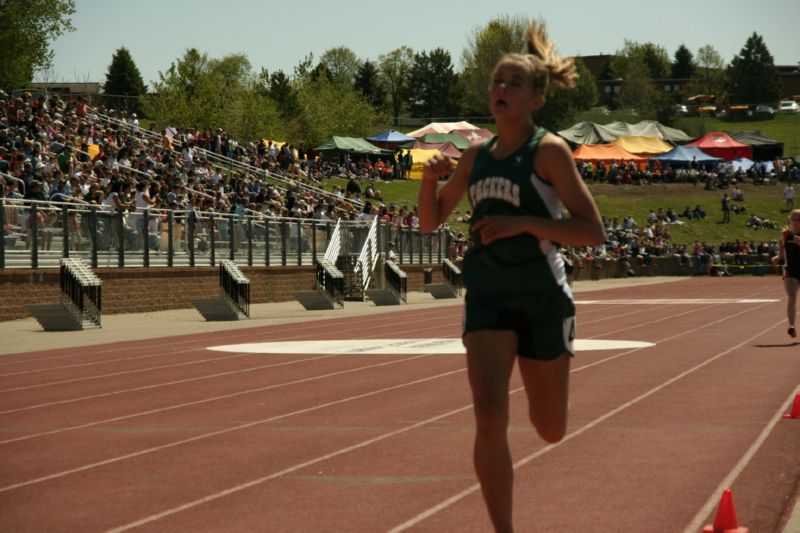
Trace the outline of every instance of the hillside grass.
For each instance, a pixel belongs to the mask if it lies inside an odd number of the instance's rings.
[[[775,221],[784,227],[788,216],[783,198],[784,185],[778,183],[767,185],[740,184],[746,201],[733,203],[746,207],[747,214],[731,214],[731,223],[722,224],[721,200],[724,190],[707,191],[700,185],[679,184],[625,185],[590,184],[589,188],[602,215],[610,218],[631,215],[641,226],[645,223],[650,210],[673,208],[680,214],[687,206],[692,208],[699,203],[705,210],[708,218],[700,221],[688,221],[680,219],[686,223],[669,225],[674,242],[690,244],[697,240],[716,244],[737,239],[759,242],[778,238],[780,232],[771,230],[755,230],[745,225],[750,213],[754,213],[763,218]],[[416,207],[419,188],[419,181],[398,180],[389,182],[371,182],[381,191],[385,204],[393,203],[399,207],[405,206],[410,209]],[[470,208],[466,195],[457,206],[458,212],[450,216],[447,223],[456,231],[464,231],[467,225],[455,219]],[[330,191],[334,185],[345,186],[347,180],[334,178],[325,181],[325,189]],[[363,190],[367,181],[360,181]]]

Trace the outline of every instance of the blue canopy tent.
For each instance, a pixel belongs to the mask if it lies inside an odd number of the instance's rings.
[[[734,171],[742,170],[747,171],[754,166],[755,162],[747,158],[740,158],[735,160],[731,161],[731,166]]]
[[[700,166],[709,168],[714,166],[717,162],[722,161],[722,158],[714,157],[695,147],[688,147],[679,145],[669,152],[656,156],[650,158],[650,161],[661,161],[662,165],[668,164],[673,167],[688,167],[694,158]]]
[[[404,134],[393,129],[389,129],[374,135],[370,137],[366,137],[366,140],[379,147],[391,149],[396,148],[401,145],[413,141],[417,139]]]

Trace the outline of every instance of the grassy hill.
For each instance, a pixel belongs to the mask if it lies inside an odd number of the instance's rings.
[[[685,207],[700,204],[708,214],[706,220],[689,222],[670,226],[674,242],[692,243],[697,240],[715,243],[738,239],[743,239],[756,241],[776,239],[780,234],[776,231],[750,229],[745,225],[747,215],[731,213],[731,223],[721,224],[721,199],[724,191],[705,191],[703,187],[684,184],[661,184],[637,186],[621,186],[602,184],[594,184],[589,186],[602,215],[622,218],[631,214],[639,224],[643,224],[650,210],[672,208],[681,213]],[[741,186],[746,201],[735,203],[746,207],[748,213],[754,213],[763,218],[778,222],[781,226],[785,225],[788,214],[784,209],[783,184],[761,185],[746,184]],[[419,185],[416,181],[375,182],[383,196],[384,202],[412,208],[416,205]],[[452,214],[448,222],[456,230],[463,231],[467,225],[456,221],[457,214]],[[333,179],[326,181],[325,190],[331,190],[334,184],[345,186],[346,180]],[[470,207],[465,195],[458,207],[461,214]]]
[[[675,241],[690,243],[696,240],[718,243],[729,240],[742,239],[758,241],[778,238],[777,232],[752,229],[744,226],[748,216],[732,214],[731,223],[721,225],[721,198],[724,191],[705,191],[702,187],[683,184],[665,184],[661,185],[632,186],[589,185],[602,215],[609,217],[632,215],[637,222],[643,223],[650,209],[671,207],[681,213],[686,206],[701,205],[709,215],[705,220],[670,226]],[[794,115],[777,115],[771,120],[733,120],[704,117],[688,117],[679,119],[674,126],[692,136],[700,136],[711,131],[740,130],[759,131],[766,136],[784,143],[784,153],[787,157],[800,153],[800,114]],[[787,217],[783,199],[783,184],[774,184],[764,186],[742,185],[746,201],[738,203],[745,206],[748,212],[784,225]],[[412,207],[416,205],[418,182],[399,181],[376,184],[383,194],[385,202]],[[641,119],[629,111],[614,111],[607,115],[597,112],[587,112],[579,119],[604,124],[614,121],[637,122]],[[448,223],[461,231],[466,226],[455,221],[455,214]],[[465,197],[457,208],[461,213],[470,208]],[[334,184],[344,185],[344,180],[330,180],[326,190]],[[478,124],[493,131],[494,124]],[[416,126],[402,129],[411,132]]]

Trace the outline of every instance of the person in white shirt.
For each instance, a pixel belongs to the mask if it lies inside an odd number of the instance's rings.
[[[792,184],[790,182],[784,190],[784,197],[786,204],[786,208],[790,211],[794,209],[793,204],[793,200],[796,192]]]
[[[136,209],[136,215],[138,219],[135,228],[139,235],[142,246],[148,245],[148,237],[150,233],[157,234],[158,226],[158,221],[153,217],[148,217],[148,223],[146,228],[144,224],[144,214],[145,210],[149,210],[156,203],[155,199],[150,197],[147,181],[142,180],[137,183],[136,188],[136,192],[134,195],[134,201]]]

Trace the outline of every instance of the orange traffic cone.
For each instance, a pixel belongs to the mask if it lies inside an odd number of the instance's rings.
[[[784,418],[796,419],[800,419],[800,394],[797,394],[794,400],[792,408],[790,414],[784,414]]]
[[[749,528],[739,527],[733,502],[732,495],[730,489],[725,489],[722,495],[713,525],[704,526],[703,533],[749,533]]]

